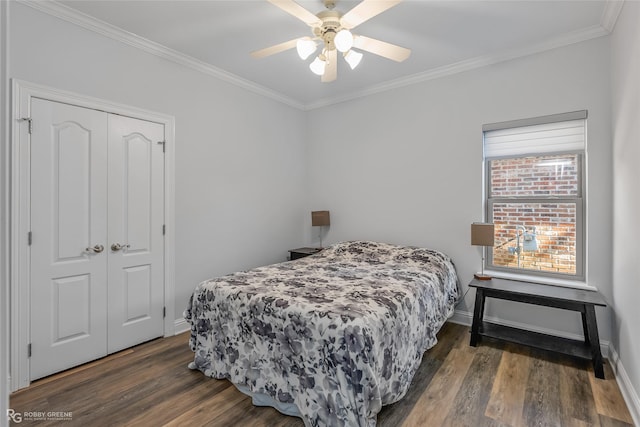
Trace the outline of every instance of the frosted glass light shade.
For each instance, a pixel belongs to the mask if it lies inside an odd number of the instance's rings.
[[[317,45],[313,40],[307,39],[299,39],[296,44],[297,52],[300,58],[304,60],[308,58],[311,54],[315,52]]]
[[[341,29],[336,35],[334,39],[335,47],[336,45],[337,50],[343,53],[348,51],[353,45],[353,36],[350,31],[346,29]]]
[[[324,74],[326,65],[326,61],[323,60],[319,58],[321,57],[316,57],[316,58],[309,66],[309,67],[314,74],[321,76]]]
[[[352,70],[356,68],[362,59],[363,55],[364,54],[351,50],[350,50],[344,54],[344,58],[345,60],[349,65]]]

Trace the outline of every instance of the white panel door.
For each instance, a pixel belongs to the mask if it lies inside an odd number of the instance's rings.
[[[31,105],[34,125],[31,140],[31,223],[32,239],[30,263],[30,317],[32,350],[30,376],[31,380],[107,355],[107,222],[105,214],[107,210],[107,113],[34,98]]]
[[[109,316],[108,331],[108,349],[110,353],[162,335],[163,331],[164,274],[164,238],[163,234],[164,214],[164,164],[163,145],[158,143],[164,141],[164,125],[116,115],[109,115],[109,160],[108,253],[109,263],[108,270],[109,280],[108,303]]]

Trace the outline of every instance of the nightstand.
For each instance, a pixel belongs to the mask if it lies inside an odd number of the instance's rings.
[[[307,247],[303,247],[301,248],[293,249],[289,250],[290,256],[290,260],[294,260],[315,254],[321,251],[323,249],[319,248]]]

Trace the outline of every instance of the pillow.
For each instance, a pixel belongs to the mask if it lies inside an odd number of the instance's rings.
[[[337,261],[355,261],[371,263],[390,263],[411,264],[418,267],[429,265],[435,259],[449,258],[437,250],[413,246],[403,246],[370,241],[347,241],[332,245],[324,249],[321,253],[325,257],[330,257]]]
[[[360,261],[372,263],[385,263],[393,260],[396,252],[403,247],[389,244],[369,241],[348,241],[333,245],[322,251],[327,256],[334,256],[338,259],[343,259],[346,261]]]

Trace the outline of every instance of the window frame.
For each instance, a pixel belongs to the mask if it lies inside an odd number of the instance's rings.
[[[483,169],[485,218],[487,222],[493,223],[493,206],[497,203],[523,204],[530,203],[560,203],[575,204],[576,210],[575,226],[576,232],[575,274],[545,271],[512,267],[497,266],[493,264],[493,247],[487,247],[484,265],[485,270],[508,273],[509,275],[535,277],[582,282],[586,282],[586,255],[587,251],[586,228],[586,206],[587,202],[586,179],[586,148],[587,130],[586,111],[575,112],[487,125],[483,126]],[[574,196],[506,196],[491,197],[491,160],[513,159],[552,155],[577,155],[577,164],[578,194]],[[584,114],[584,118],[585,134],[584,149],[580,150],[558,151],[542,151],[523,154],[488,157],[484,154],[486,132],[493,130],[523,127],[531,125],[574,120],[577,114]]]

